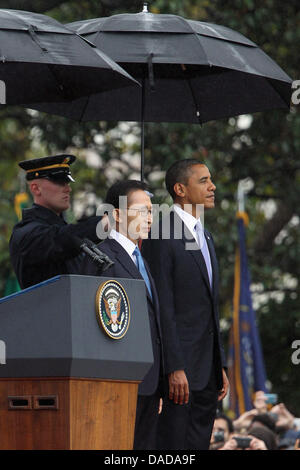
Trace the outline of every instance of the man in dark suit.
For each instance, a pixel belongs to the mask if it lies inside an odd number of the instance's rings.
[[[113,208],[111,225],[116,227],[111,230],[108,238],[98,246],[115,264],[104,272],[105,277],[122,278],[144,279],[145,284],[154,359],[154,363],[142,382],[139,386],[134,443],[134,450],[156,449],[156,432],[160,399],[161,359],[161,337],[158,299],[155,285],[146,262],[145,263],[139,251],[138,242],[148,236],[152,222],[152,204],[144,182],[129,180],[116,183],[108,190],[105,203]],[[80,273],[91,275],[101,275],[98,266],[90,260],[86,260]],[[122,197],[127,197],[127,204],[119,204]]]
[[[208,231],[203,229],[200,217],[199,209],[211,210],[214,206],[214,193],[216,188],[212,181],[208,168],[196,160],[181,160],[172,165],[166,173],[166,186],[175,204],[169,215],[161,219],[157,238],[152,228],[150,239],[143,242],[142,252],[148,262],[158,290],[161,316],[165,365],[168,380],[169,392],[159,419],[158,449],[208,449],[218,401],[227,394],[228,382],[224,369],[225,361],[220,339],[218,309],[218,267],[212,237]]]

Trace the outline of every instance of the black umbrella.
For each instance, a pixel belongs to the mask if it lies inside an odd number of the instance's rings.
[[[83,121],[94,120],[115,120],[142,121],[142,156],[141,175],[143,179],[144,145],[144,122],[179,122],[200,123],[242,114],[278,108],[289,109],[291,94],[291,78],[268,56],[255,44],[239,33],[223,26],[190,20],[174,15],[150,14],[144,6],[144,11],[137,14],[123,14],[72,23],[67,25],[98,46],[142,83],[142,89],[115,90],[75,101],[65,106],[58,104],[43,104],[37,109]]]
[[[10,10],[0,10],[0,79],[5,85],[6,96],[0,101],[9,104],[23,104],[28,102],[55,101],[63,101],[77,98],[84,95],[136,83],[124,70],[96,47],[63,25],[48,16],[24,11]]]

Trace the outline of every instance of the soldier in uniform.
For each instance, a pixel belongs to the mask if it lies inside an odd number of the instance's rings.
[[[75,224],[67,224],[62,213],[70,207],[70,182],[74,182],[70,170],[70,165],[75,161],[76,156],[63,154],[19,162],[19,166],[26,171],[26,177],[34,202],[31,208],[23,210],[22,219],[13,229],[9,244],[11,260],[21,288],[25,288],[60,274],[78,274],[82,258],[81,249],[75,240],[87,238],[93,242],[99,242],[96,232],[97,225],[102,218],[98,216],[91,217]]]

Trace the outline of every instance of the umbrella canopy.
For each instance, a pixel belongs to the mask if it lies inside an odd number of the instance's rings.
[[[27,102],[56,101],[64,101],[76,98],[87,94],[122,86],[133,84],[133,79],[118,65],[106,55],[76,33],[48,16],[22,11],[1,9],[0,14],[0,78],[5,84],[6,97],[5,104],[23,104]]]
[[[142,121],[142,167],[144,147],[143,136],[144,122],[177,122],[200,123],[237,115],[279,108],[289,110],[292,79],[267,55],[254,43],[242,35],[226,27],[187,19],[175,15],[151,14],[144,8],[143,12],[136,14],[123,14],[72,23],[67,25],[98,46],[143,84],[141,89],[114,90],[73,101],[66,106],[59,103],[38,105],[39,110],[83,121],[94,120],[115,120]]]
[[[146,12],[135,14],[123,14],[72,23],[67,25],[98,46],[138,80],[144,83],[143,90],[135,89],[117,90],[88,98],[82,116],[79,103],[70,104],[67,109],[56,107],[56,112],[75,119],[90,120],[116,120],[162,122],[181,122],[198,123],[248,113],[278,108],[289,109],[292,79],[267,55],[254,43],[239,33],[223,26],[190,20],[174,15],[153,14]]]

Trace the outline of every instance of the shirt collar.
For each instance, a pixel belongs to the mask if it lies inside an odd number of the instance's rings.
[[[197,219],[195,217],[184,210],[177,204],[174,204],[173,209],[182,220],[190,231],[192,233],[196,232],[195,231],[195,226],[199,221],[202,229],[203,231],[203,226],[201,220],[201,218]]]
[[[128,238],[119,232],[118,232],[114,229],[113,229],[110,231],[109,238],[115,239],[125,250],[129,255],[131,258],[133,255],[133,253],[137,245]]]

